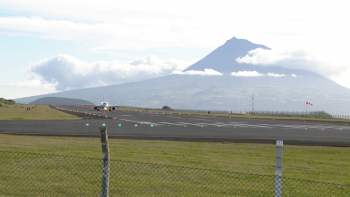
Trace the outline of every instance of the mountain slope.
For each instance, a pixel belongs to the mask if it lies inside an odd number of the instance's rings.
[[[43,97],[29,103],[30,104],[36,104],[49,105],[53,104],[74,105],[94,105],[94,104],[88,101],[87,101],[80,99],[63,98],[59,97]]]
[[[104,95],[106,100],[113,104],[114,102],[119,105],[121,102],[125,105],[145,107],[160,107],[167,105],[173,108],[204,109],[245,110],[251,110],[251,98],[253,94],[255,98],[255,110],[280,110],[305,111],[305,101],[314,103],[314,110],[324,110],[332,112],[349,112],[350,94],[349,89],[342,87],[330,80],[322,77],[299,78],[289,77],[276,78],[272,77],[236,77],[228,75],[220,76],[200,76],[178,75],[169,76],[137,82],[125,84],[69,91],[58,93],[19,99],[15,101],[26,103],[30,101],[41,97],[50,96],[82,99],[96,102],[101,100],[100,96]]]

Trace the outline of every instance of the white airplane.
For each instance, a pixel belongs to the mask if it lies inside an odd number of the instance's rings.
[[[106,101],[103,101],[99,104],[101,105],[95,105],[94,109],[98,111],[101,109],[105,110],[105,111],[109,110],[107,111],[115,110],[115,106],[109,106],[109,103]],[[102,99],[104,100],[104,98]]]

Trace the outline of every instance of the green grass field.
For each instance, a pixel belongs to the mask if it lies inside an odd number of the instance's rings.
[[[82,119],[80,118],[72,115],[53,109],[46,105],[34,105],[20,104],[18,105],[4,105],[6,106],[0,108],[0,120],[56,120],[75,119]],[[30,111],[25,110],[30,107]]]
[[[257,144],[219,143],[159,141],[137,140],[126,140],[110,139],[111,158],[127,161],[160,164],[218,170],[266,175],[274,175],[275,155],[275,145]],[[350,185],[350,148],[346,147],[295,146],[291,146],[285,145],[283,157],[283,175],[287,177],[331,183],[344,184]],[[0,150],[8,151],[73,156],[96,158],[101,158],[101,147],[99,138],[84,138],[50,137],[0,135]]]
[[[229,114],[216,114],[214,113],[210,114],[205,113],[185,112],[178,111],[160,110],[150,110],[138,109],[122,107],[120,107],[116,109],[118,110],[135,111],[145,111],[153,113],[169,113],[187,115],[194,115],[211,116],[222,117],[243,118],[260,119],[264,119],[289,120],[293,120],[314,121],[320,121],[335,122],[339,122],[350,123],[350,120],[342,119],[326,119],[310,117],[294,117],[274,116],[263,116],[248,114],[239,114],[235,113]]]
[[[207,143],[110,139],[111,164],[110,171],[110,196],[133,196],[274,196],[275,145],[258,144],[218,143]],[[0,196],[99,196],[101,176],[101,164],[102,152],[99,138],[38,137],[30,136],[0,135]],[[294,146],[284,146],[283,158],[283,196],[346,196],[350,191],[350,148]]]

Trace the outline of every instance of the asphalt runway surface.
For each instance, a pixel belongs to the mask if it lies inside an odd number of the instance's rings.
[[[48,136],[60,136],[99,137],[99,127],[104,123],[107,128],[109,138],[128,139],[165,140],[200,142],[227,142],[250,143],[264,143],[275,144],[276,140],[284,140],[284,144],[295,145],[347,146],[346,147],[350,146],[350,126],[345,123],[318,121],[282,120],[236,118],[192,115],[184,113],[165,113],[125,111],[99,111],[89,108],[77,106],[58,106],[67,110],[59,109],[67,113],[79,116],[84,120],[63,120],[41,121],[0,121],[0,133],[7,134]]]

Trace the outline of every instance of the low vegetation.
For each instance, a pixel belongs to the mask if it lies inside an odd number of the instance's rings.
[[[15,101],[11,100],[7,100],[3,98],[0,98],[0,103],[6,105],[15,105]]]
[[[4,105],[0,109],[0,120],[56,120],[75,119],[80,119],[80,118],[60,111],[53,109],[46,105],[34,105],[19,104],[15,105]],[[27,109],[29,108],[30,110]]]
[[[197,168],[265,175],[274,175],[275,169],[275,145],[257,144],[219,143],[158,141],[138,140],[129,140],[109,139],[111,159],[135,162],[172,165],[173,166],[183,166]],[[350,147],[331,147],[309,146],[295,146],[285,145],[283,151],[283,176],[285,177],[324,182],[350,185]],[[99,138],[80,138],[58,137],[14,136],[16,135],[0,135],[0,150],[33,153],[73,156],[96,158],[102,158],[101,146]]]
[[[291,117],[277,116],[263,116],[248,114],[234,113],[228,114],[224,114],[220,113],[220,114],[213,113],[209,114],[207,113],[187,112],[178,111],[164,110],[161,109],[157,110],[152,109],[152,110],[139,109],[123,107],[117,107],[116,110],[137,111],[144,111],[154,113],[166,113],[179,114],[177,113],[184,114],[192,115],[209,116],[225,117],[240,118],[263,119],[267,119],[286,120],[293,120],[318,121],[337,122],[341,122],[350,123],[350,120],[342,119],[334,119],[336,118],[330,119],[316,118],[312,116],[306,117],[301,117],[295,116]],[[88,106],[83,106],[86,107],[90,107]]]

